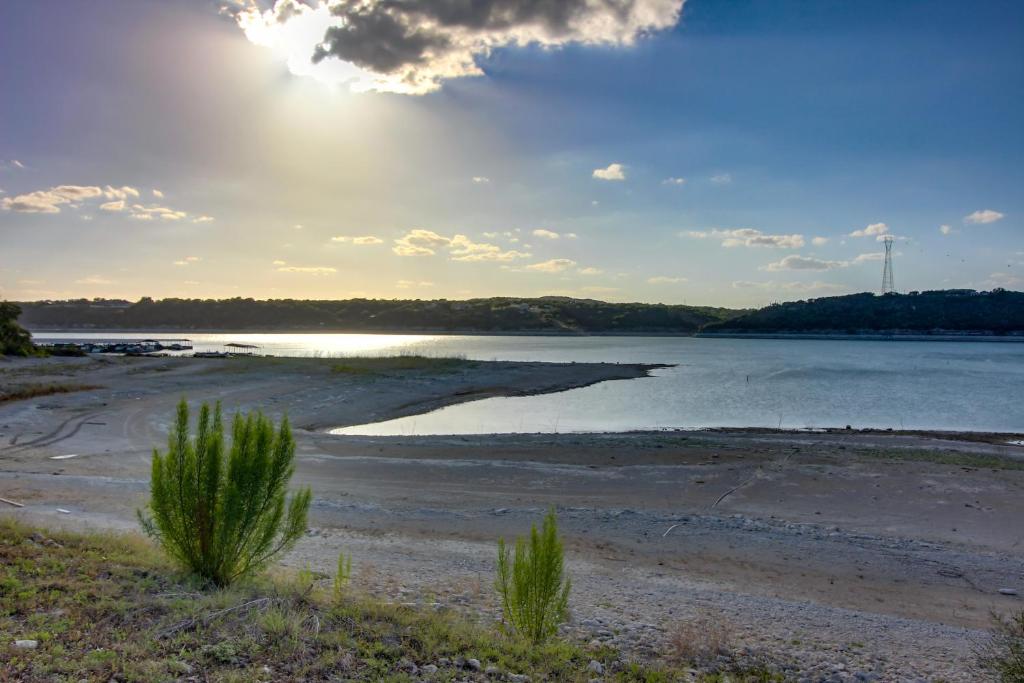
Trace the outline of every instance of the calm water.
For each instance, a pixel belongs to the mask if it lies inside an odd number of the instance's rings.
[[[915,342],[611,337],[567,337],[304,334],[188,334],[197,350],[215,349],[227,342],[258,343],[265,354],[334,356],[409,353],[443,356],[458,355],[481,360],[585,361],[673,363],[678,367],[657,371],[652,378],[602,383],[586,388],[542,396],[486,399],[447,408],[423,415],[338,430],[342,434],[470,434],[479,433],[602,431],[719,426],[759,426],[801,428],[847,426],[1024,432],[1024,343]],[[172,333],[130,334],[40,333],[38,340],[172,338]]]

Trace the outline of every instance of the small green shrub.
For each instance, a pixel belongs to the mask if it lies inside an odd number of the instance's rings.
[[[976,648],[977,664],[981,671],[1000,683],[1019,683],[1024,680],[1024,610],[1008,617],[993,615],[993,627],[989,638]]]
[[[184,399],[178,405],[176,422],[170,433],[167,454],[153,453],[149,514],[138,513],[144,529],[174,559],[198,575],[222,587],[265,567],[275,556],[291,548],[305,531],[311,494],[307,487],[286,500],[286,489],[294,469],[294,443],[286,417],[276,432],[270,420],[258,412],[234,416],[230,449],[225,448],[219,402],[212,412],[206,403],[201,408],[195,438],[189,439],[189,411]]]
[[[558,626],[566,619],[568,599],[571,583],[564,573],[563,545],[558,535],[555,513],[552,509],[544,518],[541,531],[532,525],[529,540],[521,537],[516,539],[514,554],[511,559],[503,538],[499,540],[496,587],[501,599],[504,617],[520,635],[535,643],[540,643],[557,633]]]
[[[347,555],[343,552],[340,552],[338,558],[337,571],[333,581],[333,594],[335,601],[340,601],[344,596],[345,591],[351,577],[351,555]]]

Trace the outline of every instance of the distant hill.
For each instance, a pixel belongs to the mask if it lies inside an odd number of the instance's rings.
[[[846,334],[895,333],[917,334],[963,333],[1016,334],[1024,333],[1024,293],[997,289],[990,292],[979,292],[972,290],[941,290],[879,296],[866,293],[776,304],[725,320],[708,323],[702,331],[708,333],[754,334],[789,333]]]
[[[720,308],[634,303],[615,303],[563,297],[495,298],[460,301],[438,300],[258,300],[243,298],[220,300],[142,298],[137,302],[105,299],[33,302],[18,303],[22,310],[20,323],[31,330],[109,330],[126,329],[149,330],[316,331],[333,332],[452,332],[607,334],[618,333],[653,334],[693,334],[706,324],[746,312]]]

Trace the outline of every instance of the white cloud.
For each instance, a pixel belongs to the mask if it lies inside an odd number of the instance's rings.
[[[709,238],[720,239],[722,247],[736,247],[740,246],[751,247],[794,248],[799,248],[805,245],[803,234],[765,234],[759,230],[748,228],[722,230],[717,228],[709,231],[689,231],[684,235],[692,238],[705,239]]]
[[[362,0],[358,2],[337,2],[333,0],[279,0],[266,10],[263,3],[225,2],[249,41],[271,49],[293,74],[309,76],[328,83],[345,84],[353,90],[422,94],[438,89],[446,79],[484,75],[477,61],[499,48],[534,45],[551,49],[571,44],[610,46],[629,46],[650,33],[670,28],[677,23],[683,0],[633,0],[611,3],[586,0],[516,3],[476,0],[472,2],[393,2],[385,0]]]
[[[432,231],[423,229],[413,229],[402,237],[394,240],[393,252],[401,256],[434,255],[437,249],[448,246],[452,240]]]
[[[354,245],[361,246],[374,245],[383,243],[383,240],[373,235],[367,235],[365,236],[358,236],[354,237],[350,236],[336,236],[331,238],[331,241],[343,243],[351,243]]]
[[[648,284],[675,284],[687,282],[689,278],[670,276],[653,276],[646,280]]]
[[[578,270],[578,274],[586,276],[593,276],[603,274],[603,270],[595,267],[585,267]]]
[[[991,274],[985,285],[989,287],[1014,288],[1024,287],[1024,278],[1009,273],[1001,272],[997,272]]]
[[[793,254],[785,257],[779,261],[761,267],[761,270],[770,271],[802,270],[823,271],[846,267],[849,263],[841,261],[835,261],[825,260]]]
[[[317,275],[323,275],[335,273],[336,269],[332,267],[317,267],[307,266],[303,267],[297,266],[282,266],[277,268],[277,272],[310,274]]]
[[[272,260],[272,265],[278,266],[282,266],[286,264],[286,262],[282,260],[274,260],[273,262]]]
[[[424,288],[429,287],[433,287],[435,283],[428,281],[422,281],[400,280],[396,282],[396,287],[400,289],[407,289],[416,287],[420,287]]]
[[[1004,213],[989,209],[982,209],[974,212],[964,217],[964,222],[974,224],[986,224],[993,223],[1000,220],[1004,217]]]
[[[573,232],[569,232],[571,233],[565,233],[564,236],[567,239],[578,239],[578,235]]]
[[[944,224],[940,226],[939,230],[942,235],[949,235],[958,232],[958,231],[954,229],[948,224]]]
[[[626,179],[625,168],[621,163],[611,163],[605,168],[599,168],[592,171],[592,178],[608,181],[623,181]]]
[[[8,198],[4,198],[0,204],[4,210],[11,210],[24,213],[59,213],[61,205],[102,196],[101,188],[94,186],[61,185],[45,190],[40,190]]]
[[[843,285],[818,281],[807,283],[803,282],[749,281],[740,281],[732,281],[732,287],[735,289],[755,289],[785,291],[807,292],[820,291],[843,291],[848,288]]]
[[[857,264],[866,262],[879,261],[883,261],[885,257],[884,252],[875,252],[871,253],[863,253],[854,258],[852,262]]]
[[[157,205],[127,204],[129,198],[138,198],[140,194],[139,190],[130,186],[115,187],[107,184],[104,188],[97,186],[61,185],[44,190],[40,190],[2,199],[0,205],[3,209],[26,213],[60,213],[63,205],[76,209],[82,208],[85,201],[102,198],[109,200],[98,205],[100,210],[114,213],[127,211],[132,219],[148,221],[156,219],[175,221],[184,219],[189,216],[188,212]],[[204,222],[214,220],[208,216],[197,216],[193,222]]]
[[[486,261],[508,262],[516,259],[530,257],[529,253],[513,250],[505,250],[495,244],[474,242],[465,235],[458,234],[453,237],[448,245],[451,260],[467,262]]]
[[[865,237],[874,236],[881,237],[888,233],[889,233],[889,227],[884,223],[879,222],[879,223],[870,224],[863,229],[856,230],[850,233],[849,236],[854,237]]]
[[[549,230],[541,228],[531,231],[534,236],[546,239],[556,240],[560,238],[559,233]]]
[[[103,191],[104,197],[110,200],[127,200],[129,197],[138,198],[140,195],[139,191],[135,188],[128,186],[123,186],[118,188],[107,185]]]
[[[132,204],[130,217],[139,220],[149,220],[158,219],[168,221],[177,221],[186,218],[188,214],[185,212],[158,205],[145,206],[140,204]]]
[[[115,284],[115,281],[106,278],[98,275],[93,275],[81,279],[75,280],[75,284],[90,285],[106,285]]]
[[[172,262],[175,266],[187,266],[191,264],[195,263],[201,260],[201,258],[197,256],[187,256],[183,259]]]
[[[548,273],[560,273],[575,266],[576,262],[570,259],[563,258],[559,258],[533,264],[526,266],[526,269],[536,271]]]
[[[470,262],[492,261],[503,262],[529,257],[530,253],[513,250],[506,250],[497,245],[474,241],[465,235],[458,234],[450,238],[429,230],[415,229],[394,241],[393,252],[402,256],[432,256],[440,249],[447,249],[451,260],[455,261]]]
[[[476,184],[489,184],[491,181],[489,177],[483,176],[472,176],[472,182]]]
[[[729,173],[720,173],[711,176],[709,180],[714,184],[722,185],[731,184],[733,181],[733,176]]]
[[[668,177],[662,181],[662,185],[678,186],[683,186],[686,182],[685,178],[679,177]]]
[[[153,196],[154,197],[160,199],[164,198],[164,193],[158,189],[152,189],[151,192]]]
[[[812,244],[815,246],[824,246],[829,242],[829,238],[817,236],[812,239]]]
[[[200,215],[193,218],[192,222],[197,224],[211,222],[215,220],[213,217],[206,215]]]

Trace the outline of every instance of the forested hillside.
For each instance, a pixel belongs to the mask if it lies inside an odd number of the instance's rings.
[[[571,333],[651,333],[694,334],[705,324],[744,312],[718,308],[636,303],[622,304],[562,297],[545,297],[533,299],[496,298],[461,301],[437,300],[258,300],[238,298],[223,300],[175,299],[156,300],[144,298],[135,303],[117,300],[81,300],[22,303],[22,324],[31,329],[142,329],[376,332],[429,331]]]
[[[942,290],[878,296],[866,293],[776,304],[724,321],[708,323],[702,331],[710,333],[836,333],[848,334],[890,332],[900,332],[922,334],[944,332],[985,332],[999,334],[1024,332],[1024,293],[997,289],[990,292],[979,292],[972,290]]]

